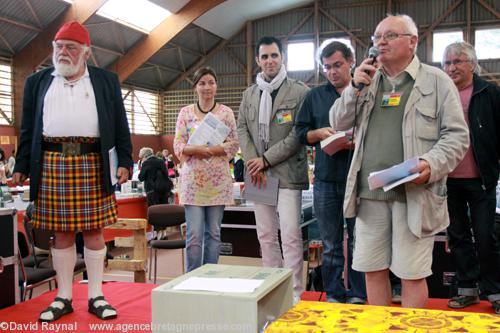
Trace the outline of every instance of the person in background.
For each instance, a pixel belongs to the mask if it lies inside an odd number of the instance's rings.
[[[478,77],[480,70],[473,46],[465,42],[456,42],[447,46],[444,52],[442,63],[444,70],[454,82],[459,92],[463,113],[469,129],[471,144],[463,160],[448,176],[447,184],[448,194],[447,198],[450,220],[450,225],[447,230],[450,248],[456,267],[456,277],[458,284],[458,295],[449,300],[448,307],[460,309],[480,302],[479,290],[487,296],[496,314],[500,314],[500,241],[495,231],[496,187],[499,179],[500,141],[500,88]]]
[[[301,143],[316,147],[315,157],[313,197],[315,215],[317,219],[324,250],[322,265],[322,279],[328,302],[359,304],[364,304],[366,300],[365,282],[363,273],[353,270],[351,266],[354,240],[354,234],[355,218],[344,219],[342,211],[347,173],[349,168],[352,144],[347,144],[344,149],[331,156],[325,153],[321,148],[321,141],[336,133],[329,123],[329,111],[334,102],[346,87],[350,85],[351,77],[350,70],[354,63],[354,58],[351,49],[341,42],[333,41],[320,49],[319,60],[328,81],[325,85],[314,88],[306,95],[296,121],[297,132]],[[344,272],[344,223],[347,227],[348,241],[347,252],[348,272]],[[343,276],[347,277],[349,289],[345,287]]]
[[[244,182],[244,163],[241,151],[238,151],[233,160],[233,164],[234,168],[233,167],[234,180],[237,182]]]
[[[55,231],[55,245],[51,250],[53,267],[57,274],[57,298],[39,315],[39,321],[51,322],[73,311],[72,302],[73,272],[76,260],[75,232],[82,230],[85,245],[84,256],[88,278],[88,311],[103,320],[117,318],[117,311],[104,298],[102,290],[103,271],[106,252],[102,228],[117,221],[117,209],[114,191],[115,182],[120,184],[127,181],[133,162],[131,155],[132,149],[129,129],[118,78],[116,74],[85,64],[91,54],[89,33],[79,22],[67,22],[58,30],[53,41],[53,67],[42,70],[28,77],[25,84],[19,147],[13,175],[13,182],[20,185],[30,176],[30,200],[34,202],[32,221],[34,227]],[[118,167],[116,171],[110,172],[110,155],[115,156]]]
[[[15,150],[12,150],[11,155],[8,159],[6,166],[6,176],[10,178],[12,175],[15,165],[16,162],[15,157]]]
[[[180,162],[179,186],[178,191],[181,203],[185,208],[187,227],[187,272],[191,271],[204,264],[218,262],[220,245],[220,229],[225,206],[233,204],[232,179],[229,167],[229,162],[234,156],[239,147],[233,111],[229,107],[216,102],[217,78],[215,71],[209,67],[204,67],[197,70],[193,77],[193,87],[198,97],[198,101],[181,109],[178,116],[174,141],[174,151]],[[189,140],[208,114],[211,114],[228,127],[230,131],[223,143],[213,146],[189,144]]]
[[[4,150],[1,147],[0,149],[0,184],[6,184],[7,182],[7,177],[8,167],[6,163],[6,159]]]
[[[344,215],[349,218],[356,216],[355,241],[352,268],[365,273],[368,304],[389,306],[391,302],[390,270],[402,280],[402,307],[422,308],[426,306],[428,298],[427,276],[431,275],[432,255],[435,234],[445,229],[449,223],[446,200],[446,175],[456,167],[464,155],[469,144],[468,130],[461,111],[458,93],[451,79],[439,69],[421,63],[415,54],[418,43],[418,30],[413,20],[408,15],[389,15],[377,25],[372,40],[380,52],[374,63],[372,58],[366,59],[356,68],[351,83],[335,102],[330,112],[330,125],[337,130],[347,130],[355,126],[356,144],[347,180],[344,207]],[[381,188],[370,190],[367,179],[370,173],[388,168],[414,157],[418,157],[417,167],[412,171],[420,173],[413,181],[402,184],[386,192]]]
[[[162,152],[162,159],[165,161],[169,160],[168,159],[169,153],[168,149],[163,149]]]
[[[256,83],[245,90],[239,111],[238,127],[241,149],[246,165],[246,171],[254,184],[265,185],[268,172],[274,177],[279,179],[279,189],[277,206],[254,203],[254,208],[258,238],[262,252],[263,265],[269,267],[287,267],[293,270],[294,302],[298,302],[304,289],[302,281],[303,263],[303,244],[300,226],[302,199],[302,189],[308,189],[307,159],[304,145],[300,144],[297,134],[294,129],[295,119],[308,89],[306,85],[287,76],[281,42],[278,38],[268,36],[260,39],[255,47],[256,62],[261,70],[256,79]],[[281,230],[282,254],[278,236],[278,230]]]
[[[148,206],[162,204],[166,204],[170,193],[173,187],[173,184],[168,175],[164,160],[153,155],[153,150],[147,146],[140,149],[139,157],[143,163],[138,176],[139,181],[144,182],[144,186],[147,198],[147,202]]]

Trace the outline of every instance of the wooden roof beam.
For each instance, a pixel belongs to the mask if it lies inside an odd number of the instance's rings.
[[[122,57],[108,68],[116,71],[121,82],[125,80],[137,69],[188,25],[209,10],[210,10],[226,0],[214,0],[194,1],[192,0],[183,7],[179,12],[168,17],[157,26],[151,33],[141,40]]]
[[[483,0],[477,0],[479,4],[480,4],[490,12],[494,15],[495,15],[497,19],[500,19],[500,12],[499,12],[493,7],[487,3]]]
[[[464,0],[457,0],[457,1],[451,4],[440,17],[433,22],[427,29],[427,30],[422,33],[419,37],[418,44],[419,42],[419,44],[429,36],[439,24],[445,20],[462,2]]]
[[[368,45],[368,44],[364,42],[359,38],[351,32],[351,31],[348,27],[343,25],[338,19],[331,15],[326,11],[324,9],[320,8],[320,12],[328,19],[334,23],[336,25],[343,31],[352,39],[357,43],[367,49]]]
[[[244,25],[241,29],[228,39],[223,39],[216,44],[206,55],[207,56],[202,57],[197,61],[189,68],[182,74],[171,83],[169,83],[165,90],[171,90],[173,89],[184,80],[189,80],[189,75],[195,71],[209,59],[215,55],[219,51],[225,48],[228,43],[242,32],[245,27]]]

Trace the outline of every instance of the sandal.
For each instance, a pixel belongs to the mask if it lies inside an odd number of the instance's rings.
[[[88,304],[88,312],[93,314],[97,316],[99,319],[106,320],[113,319],[117,317],[117,313],[116,309],[109,304],[105,299],[104,296],[100,296],[93,298],[89,299]],[[107,303],[108,304],[102,305],[97,307],[94,305],[96,301],[103,301]],[[106,310],[111,310],[115,312],[115,314],[104,316],[104,311]]]
[[[495,313],[495,314],[500,315],[500,300],[497,300],[492,302],[492,306]]]
[[[40,313],[40,316],[38,320],[40,322],[50,322],[54,321],[67,314],[73,312],[73,309],[71,303],[73,301],[64,298],[56,297],[53,302],[59,302],[63,303],[63,308],[56,307],[50,306]],[[51,311],[52,315],[52,319],[48,319],[42,318],[42,314],[46,313]]]
[[[461,309],[462,308],[468,307],[468,306],[480,303],[480,301],[479,296],[471,296],[459,295],[452,298],[448,301],[448,307],[453,308]]]

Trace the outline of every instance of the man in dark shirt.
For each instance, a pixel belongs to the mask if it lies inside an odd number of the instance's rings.
[[[500,314],[500,240],[495,231],[495,193],[499,177],[500,139],[500,88],[479,77],[480,70],[475,49],[471,44],[464,42],[455,42],[445,48],[442,64],[444,70],[454,82],[459,92],[465,119],[468,125],[471,142],[464,158],[448,176],[447,183],[448,195],[447,199],[450,221],[447,231],[451,253],[457,267],[456,276],[458,287],[458,295],[449,300],[448,307],[460,309],[480,302],[480,292],[489,298],[496,314]]]
[[[329,124],[329,111],[334,102],[340,95],[345,87],[349,85],[351,80],[350,69],[354,62],[352,51],[345,44],[335,41],[326,45],[321,51],[319,58],[328,82],[324,85],[311,90],[307,95],[298,116],[296,125],[301,143],[314,146],[316,151],[314,178],[314,207],[322,238],[324,249],[322,268],[323,285],[329,302],[364,304],[366,299],[365,285],[363,273],[355,271],[351,268],[353,244],[353,234],[355,218],[346,219],[348,235],[348,271],[347,275],[349,284],[346,289],[342,277],[344,266],[343,240],[344,230],[344,220],[342,211],[347,173],[349,167],[350,145],[346,145],[345,149],[338,152],[331,156],[327,155],[320,147],[320,142],[336,132]]]

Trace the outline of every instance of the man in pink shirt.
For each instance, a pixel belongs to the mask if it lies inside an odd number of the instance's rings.
[[[488,297],[496,313],[500,315],[500,253],[499,236],[495,231],[496,187],[499,175],[500,139],[500,88],[485,81],[478,76],[480,70],[474,48],[466,42],[457,42],[446,47],[442,64],[445,71],[454,82],[459,92],[465,119],[469,128],[471,143],[463,160],[449,175],[447,182],[450,225],[447,229],[451,251],[456,265],[456,277],[458,284],[458,295],[449,300],[448,306],[452,308],[463,308],[480,302],[480,292]]]

